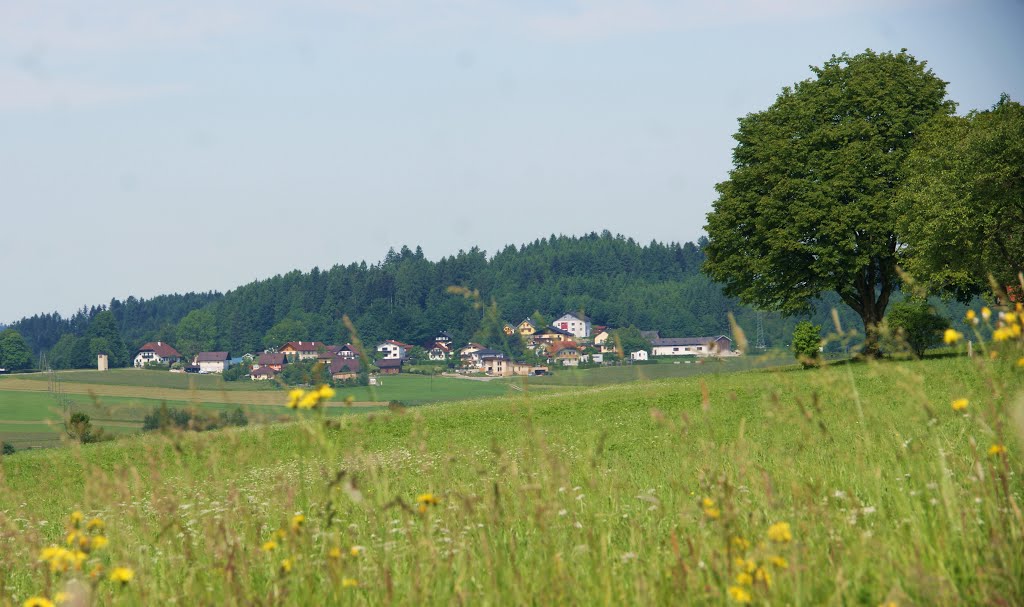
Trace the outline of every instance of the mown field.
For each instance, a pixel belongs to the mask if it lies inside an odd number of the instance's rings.
[[[75,411],[89,414],[94,424],[113,434],[126,434],[140,431],[144,417],[160,406],[219,412],[241,408],[253,423],[273,421],[293,413],[280,407],[288,391],[259,382],[224,382],[218,377],[171,374],[166,372],[134,370],[113,370],[109,372],[86,371],[59,373],[62,396],[50,391],[50,384],[45,374],[27,374],[0,378],[0,439],[19,449],[56,446],[62,443],[63,419]],[[355,406],[347,407],[338,404],[327,411],[332,415],[376,410],[395,400],[409,407],[441,400],[448,401],[503,395],[513,391],[507,384],[415,375],[384,377],[380,386],[346,389],[343,394],[354,398]],[[263,385],[253,390],[232,389],[221,390],[220,385],[235,385]],[[191,384],[181,380],[199,380]],[[167,376],[175,381],[164,381]]]
[[[837,365],[818,370],[776,369],[559,391],[528,391],[504,397],[327,420],[312,412],[293,423],[201,434],[135,437],[100,445],[21,453],[2,459],[0,593],[14,602],[64,591],[103,604],[674,604],[1011,605],[1024,603],[1024,520],[1021,515],[1024,432],[1024,369],[1015,365],[1020,355]],[[58,573],[38,560],[44,547],[65,544],[71,511],[102,519],[109,544]],[[109,580],[108,572],[123,565],[135,574],[127,584]],[[969,403],[957,412],[951,402],[962,397]]]

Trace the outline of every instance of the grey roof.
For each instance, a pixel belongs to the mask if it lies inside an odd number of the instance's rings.
[[[379,359],[374,363],[377,367],[381,369],[390,368],[401,368],[403,364],[403,359]]]
[[[197,354],[196,362],[223,362],[228,361],[230,357],[228,352],[201,352]]]
[[[286,361],[285,353],[270,353],[266,352],[260,354],[257,360],[257,364],[261,366],[272,365],[283,365]]]
[[[554,326],[550,326],[543,329],[538,329],[537,332],[542,334],[547,333],[555,333],[561,335],[570,336],[575,337],[575,334],[567,330],[562,329]]]
[[[259,367],[261,368],[251,371],[250,376],[273,376],[277,374],[277,371],[269,367]]]
[[[724,339],[732,342],[731,338],[723,335],[717,335],[719,336],[701,337],[667,338],[651,339],[652,346],[697,346],[704,345]]]
[[[591,318],[584,314],[582,315],[575,312],[566,312],[561,316],[566,316],[566,315],[574,317],[585,322],[591,322]]]

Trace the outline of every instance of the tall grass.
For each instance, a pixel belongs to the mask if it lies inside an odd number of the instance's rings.
[[[3,459],[0,498],[0,593],[12,603],[65,591],[76,604],[163,604],[274,605],[337,604],[734,604],[741,601],[776,604],[1021,604],[1024,600],[1024,533],[1020,450],[1024,445],[1024,351],[1010,340],[998,346],[996,355],[834,365],[816,370],[778,369],[599,387],[562,395],[528,391],[509,397],[331,419],[309,411],[296,423],[196,435],[182,434],[128,439],[112,444],[21,454]],[[48,545],[65,545],[71,512],[104,520],[108,546],[88,554],[80,569],[55,574],[38,557]],[[126,584],[108,579],[116,566],[129,567],[136,575]],[[954,412],[951,402],[968,398],[967,408]]]

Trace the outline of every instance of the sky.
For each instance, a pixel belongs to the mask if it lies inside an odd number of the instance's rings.
[[[961,113],[992,106],[1003,92],[1024,101],[1024,0],[723,0],[712,2],[645,0],[207,0],[200,2],[101,0],[94,2],[0,0],[0,323],[40,312],[68,312],[115,298],[231,288],[283,272],[382,259],[390,247],[421,246],[431,260],[477,246],[488,252],[554,234],[580,234],[607,229],[642,241],[696,241],[715,198],[714,185],[727,177],[738,117],[768,108],[783,86],[805,79],[834,53],[907,49],[944,79]]]

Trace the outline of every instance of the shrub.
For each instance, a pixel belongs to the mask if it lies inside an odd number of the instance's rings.
[[[239,407],[230,413],[222,411],[216,414],[199,411],[175,409],[162,405],[159,409],[145,416],[143,423],[143,431],[167,430],[167,429],[188,430],[200,432],[218,429],[229,426],[248,426],[248,418]]]
[[[15,447],[11,444],[3,441],[2,446],[2,455],[11,455],[15,453]]]
[[[105,433],[103,428],[93,428],[89,414],[78,412],[73,413],[65,424],[65,428],[66,432],[69,437],[82,443],[93,443],[113,440],[113,437]]]
[[[795,357],[805,367],[809,367],[817,365],[820,359],[821,337],[820,338],[821,327],[808,321],[801,321],[794,329],[791,347]]]
[[[886,319],[889,330],[899,339],[905,342],[917,358],[923,357],[925,350],[940,341],[944,330],[950,326],[948,320],[938,315],[928,303],[923,302],[901,302],[893,305]]]

